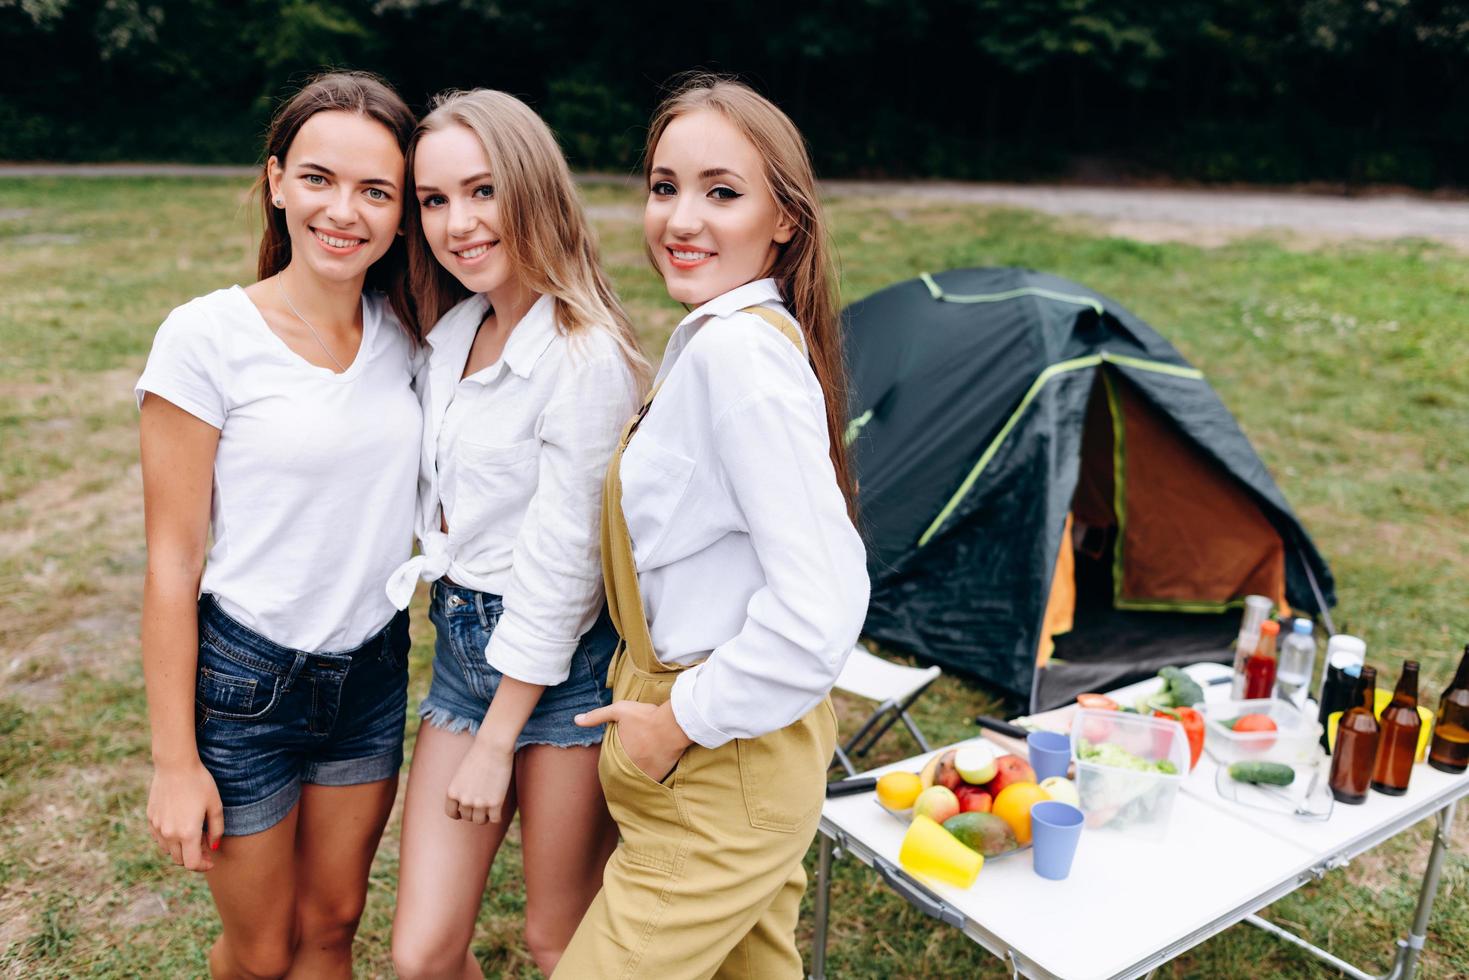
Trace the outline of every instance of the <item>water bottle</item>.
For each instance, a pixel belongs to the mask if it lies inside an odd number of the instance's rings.
[[[1301,617],[1294,620],[1292,631],[1281,645],[1274,689],[1275,696],[1299,707],[1303,705],[1311,681],[1317,650],[1312,634],[1313,626],[1311,620]]]

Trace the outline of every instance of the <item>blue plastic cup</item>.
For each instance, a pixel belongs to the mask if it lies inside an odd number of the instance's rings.
[[[1027,737],[1029,761],[1035,772],[1037,782],[1056,776],[1066,777],[1070,763],[1070,739],[1068,735],[1045,731],[1030,733]]]
[[[1060,801],[1044,801],[1033,804],[1031,809],[1033,870],[1041,877],[1052,880],[1063,880],[1068,877],[1084,822],[1084,814],[1076,807]]]

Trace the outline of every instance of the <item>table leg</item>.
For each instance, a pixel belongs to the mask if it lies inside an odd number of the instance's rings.
[[[829,910],[833,840],[824,833],[818,833],[819,843],[819,852],[817,872],[817,886],[814,898],[814,924],[811,980],[825,980],[826,949],[829,929]]]
[[[1418,960],[1425,943],[1427,928],[1438,888],[1444,859],[1448,849],[1457,800],[1438,812],[1433,845],[1423,880],[1413,924],[1407,938],[1399,943],[1397,956],[1392,971],[1387,975],[1392,980],[1411,980],[1416,971]]]

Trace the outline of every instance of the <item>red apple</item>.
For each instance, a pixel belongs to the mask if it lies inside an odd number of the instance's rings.
[[[956,750],[950,749],[942,754],[939,758],[932,785],[944,786],[953,791],[957,791],[964,782],[955,764]]]
[[[960,812],[990,812],[992,805],[992,796],[987,792],[975,786],[963,785],[955,792],[960,804]]]
[[[1005,788],[1015,783],[1024,782],[1036,782],[1036,774],[1030,765],[1024,760],[1014,754],[1007,754],[996,760],[997,774],[984,788],[992,797],[997,796]]]

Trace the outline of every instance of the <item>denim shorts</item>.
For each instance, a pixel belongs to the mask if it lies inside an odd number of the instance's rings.
[[[243,836],[263,831],[282,821],[299,800],[303,783],[344,787],[392,778],[401,767],[407,698],[408,616],[401,611],[383,629],[355,649],[342,652],[301,652],[277,645],[226,615],[210,594],[199,599],[199,646],[196,694],[196,738],[200,758],[213,777],[223,802],[225,835]]]
[[[503,674],[485,660],[486,646],[503,610],[503,598],[439,581],[433,584],[429,614],[437,632],[431,686],[420,707],[420,716],[435,726],[451,732],[477,732]],[[604,726],[585,728],[575,725],[573,716],[611,703],[611,690],[606,685],[611,658],[619,639],[604,609],[593,626],[583,635],[574,654],[568,679],[558,685],[546,688],[516,741],[516,750],[533,743],[561,747],[593,745],[601,743]]]

